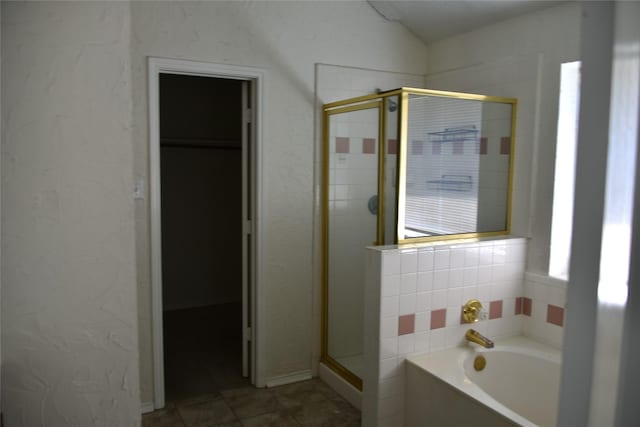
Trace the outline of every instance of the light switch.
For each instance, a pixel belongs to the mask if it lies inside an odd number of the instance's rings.
[[[140,178],[135,180],[133,193],[134,195],[134,200],[144,200],[145,196],[145,184],[144,179]]]

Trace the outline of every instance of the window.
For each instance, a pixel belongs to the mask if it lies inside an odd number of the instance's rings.
[[[550,250],[549,275],[564,280],[568,280],[572,224],[577,138],[577,132],[580,96],[580,61],[562,64],[561,74],[556,149],[553,208]]]

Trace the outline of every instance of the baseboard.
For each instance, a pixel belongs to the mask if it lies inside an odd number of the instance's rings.
[[[151,402],[144,402],[142,403],[141,404],[141,413],[144,414],[150,413],[154,411],[155,409],[154,404]]]
[[[311,370],[304,370],[285,375],[280,376],[272,378],[266,381],[266,387],[270,388],[297,382],[308,380],[312,378]]]
[[[360,410],[362,409],[362,392],[354,387],[349,383],[324,364],[320,362],[318,371],[320,379],[328,385],[335,391],[355,407]]]

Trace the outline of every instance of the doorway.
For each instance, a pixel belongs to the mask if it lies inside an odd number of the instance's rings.
[[[150,187],[152,219],[152,279],[154,362],[154,408],[163,408],[165,403],[250,384],[260,385],[259,367],[256,284],[259,268],[258,221],[259,201],[259,138],[257,98],[261,74],[238,75],[237,70],[220,70],[220,66],[184,61],[164,60],[151,58],[149,62],[150,84]]]

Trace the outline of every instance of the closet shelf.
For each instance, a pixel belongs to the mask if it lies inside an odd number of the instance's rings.
[[[182,147],[187,148],[221,149],[229,149],[231,150],[236,149],[241,150],[241,140],[224,140],[210,139],[186,138],[160,137],[160,147],[173,147],[178,148]]]

